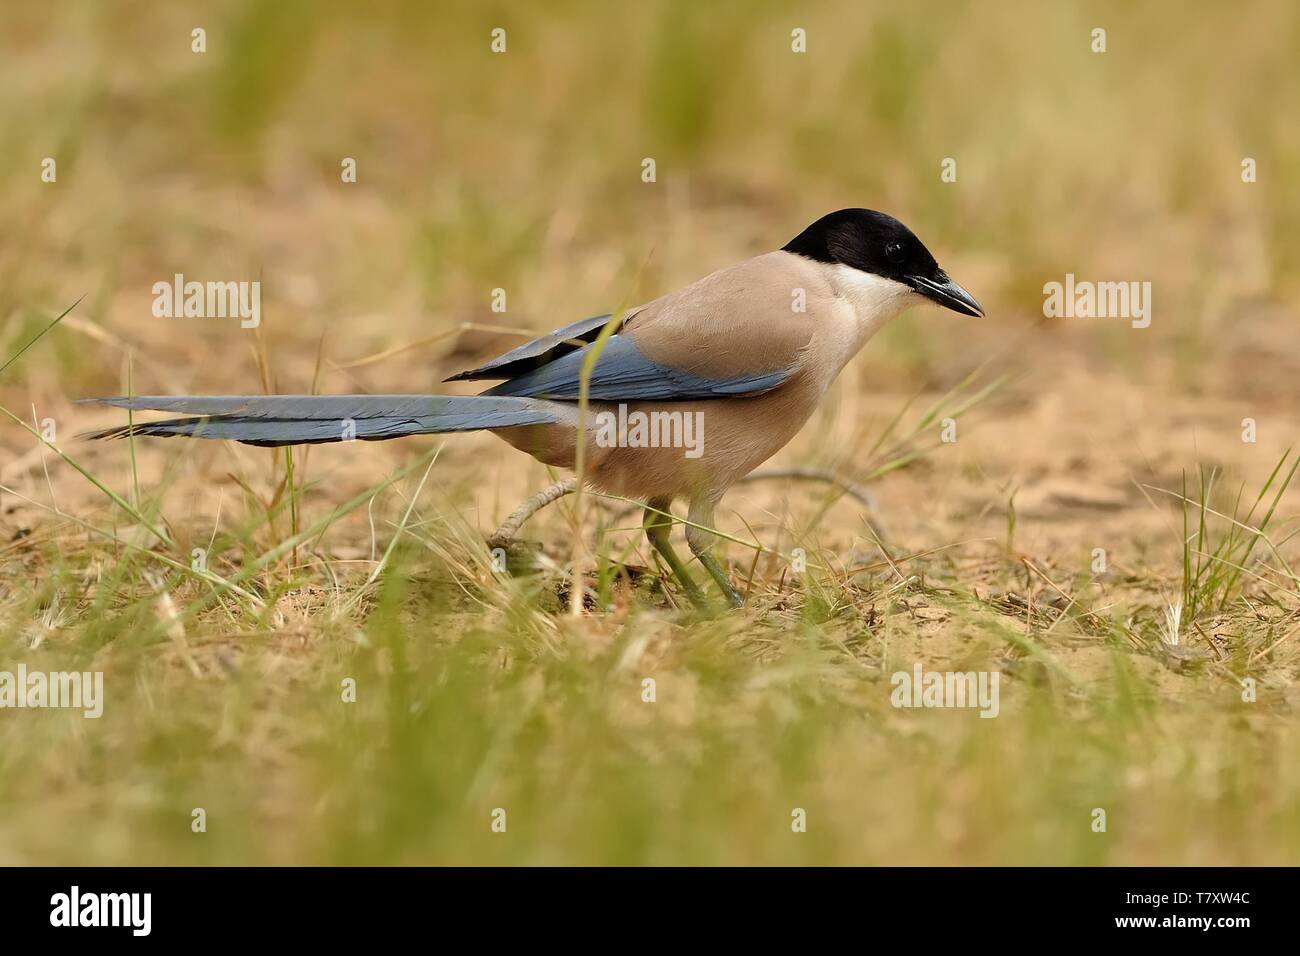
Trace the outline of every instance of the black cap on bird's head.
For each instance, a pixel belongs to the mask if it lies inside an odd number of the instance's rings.
[[[869,209],[851,208],[831,213],[816,221],[783,247],[784,251],[829,264],[840,264],[904,284],[920,295],[956,312],[974,316],[983,316],[983,309],[971,295],[946,275],[932,255],[910,229],[892,216]]]

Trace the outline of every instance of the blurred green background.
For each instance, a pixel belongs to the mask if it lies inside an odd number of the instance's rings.
[[[143,309],[151,283],[172,273],[263,276],[270,341],[292,345],[328,329],[341,350],[409,340],[451,321],[488,318],[488,290],[507,288],[515,322],[546,329],[634,296],[645,299],[744,256],[777,247],[821,213],[850,204],[890,210],[914,227],[958,276],[998,306],[992,321],[1010,325],[1041,308],[1041,284],[1066,273],[1155,280],[1163,308],[1187,313],[1185,327],[1217,319],[1213,304],[1234,296],[1297,291],[1300,139],[1294,53],[1300,40],[1300,14],[1292,3],[1247,3],[1189,11],[1180,3],[825,4],[731,3],[561,4],[291,3],[9,5],[4,16],[2,215],[11,238],[0,258],[0,312],[10,329],[27,309],[61,307],[88,290],[95,316],[144,350],[167,346]],[[104,385],[102,357],[68,355],[78,388]],[[195,386],[225,389],[241,370],[221,364],[196,373]],[[1239,178],[1243,156],[1257,160],[1260,183],[1248,189]],[[188,329],[210,345],[231,341],[228,328]],[[357,159],[358,183],[340,184],[341,158]],[[59,183],[41,183],[40,161],[57,158]],[[190,52],[190,30],[207,30],[207,54]],[[943,158],[957,159],[957,183],[940,181]],[[1091,29],[1107,29],[1107,52],[1092,53]],[[491,53],[490,31],[506,29],[507,52]],[[657,183],[640,181],[643,158],[656,159]],[[791,52],[793,28],[806,30],[807,53]]]

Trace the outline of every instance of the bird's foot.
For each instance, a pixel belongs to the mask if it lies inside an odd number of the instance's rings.
[[[732,609],[740,609],[744,603],[743,597],[732,583],[729,576],[719,563],[716,558],[706,552],[701,552],[696,555],[700,562],[705,568],[718,586],[727,602]]]

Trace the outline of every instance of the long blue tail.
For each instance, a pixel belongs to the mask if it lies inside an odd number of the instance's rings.
[[[138,436],[185,436],[232,440],[255,446],[276,446],[360,440],[385,440],[409,435],[491,429],[558,422],[564,419],[562,407],[544,400],[510,397],[411,395],[274,395],[270,396],[144,396],[98,398],[82,400],[129,409],[185,413],[193,417],[141,422],[87,434],[92,439]]]

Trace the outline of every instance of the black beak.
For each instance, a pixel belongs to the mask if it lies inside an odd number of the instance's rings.
[[[942,270],[938,270],[933,277],[913,276],[907,280],[915,291],[942,306],[959,313],[982,318],[984,311],[978,302],[965,290],[946,275]]]

